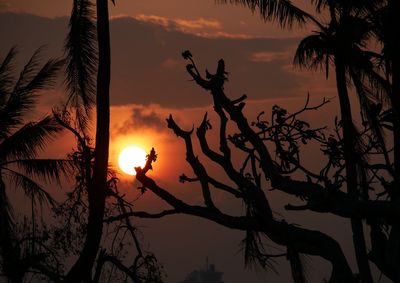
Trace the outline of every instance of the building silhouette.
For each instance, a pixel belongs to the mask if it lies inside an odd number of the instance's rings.
[[[224,283],[224,282],[222,278],[223,276],[223,272],[221,272],[217,271],[214,264],[209,264],[208,259],[207,257],[206,262],[204,267],[199,269],[200,270],[195,270],[188,274],[185,280],[180,282],[181,283]]]

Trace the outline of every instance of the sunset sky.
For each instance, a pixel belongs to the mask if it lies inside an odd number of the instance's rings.
[[[322,97],[333,98],[333,102],[325,110],[307,115],[316,126],[331,125],[337,112],[335,85],[321,74],[302,71],[293,67],[292,62],[295,48],[302,36],[310,32],[310,28],[283,31],[278,26],[262,21],[258,15],[241,6],[217,5],[214,0],[116,0],[116,7],[110,5],[111,21],[112,72],[111,87],[112,116],[110,162],[116,166],[119,152],[127,145],[137,145],[148,151],[154,146],[158,152],[159,158],[151,175],[162,186],[191,203],[200,204],[199,190],[195,186],[179,184],[177,177],[183,173],[191,175],[190,169],[185,163],[183,143],[166,127],[165,119],[171,113],[182,127],[189,129],[198,126],[205,112],[212,112],[211,97],[191,81],[185,69],[185,62],[180,55],[183,50],[190,49],[200,69],[214,70],[219,59],[224,57],[229,75],[226,91],[232,99],[246,93],[249,98],[245,111],[251,121],[263,110],[269,111],[275,103],[294,111],[302,106],[309,91],[312,102],[321,101]],[[163,264],[168,275],[165,283],[176,283],[184,279],[187,274],[203,265],[207,257],[222,272],[226,283],[252,282],[265,282],[265,277],[272,282],[290,282],[289,270],[285,260],[278,260],[278,275],[271,271],[267,272],[244,271],[240,242],[244,237],[244,233],[230,230],[213,223],[187,216],[171,216],[160,220],[135,220],[142,231],[146,247],[153,252]],[[17,45],[20,52],[18,62],[23,64],[38,47],[45,45],[44,58],[57,57],[62,55],[72,1],[62,0],[0,0],[0,58],[4,56],[11,46]],[[325,215],[284,212],[283,207],[290,199],[281,193],[276,192],[269,194],[278,218],[284,213],[287,219],[310,229],[319,229],[335,237],[343,246],[343,250],[352,249],[349,233],[336,231],[339,224],[349,228],[348,221]],[[38,112],[42,114],[61,103],[63,88],[61,83],[55,91],[44,92]],[[74,140],[65,134],[45,154],[59,157],[72,149]],[[158,211],[167,206],[147,192],[137,203],[137,208]],[[329,267],[322,261],[309,257],[310,267],[319,268],[319,272],[309,272],[311,278],[321,279],[329,277]],[[241,212],[241,204],[220,194],[215,194],[216,203],[228,211]],[[121,188],[133,199],[138,194],[134,177],[121,174]],[[317,164],[319,158],[314,156],[308,162]],[[354,266],[354,258],[349,258],[350,263]]]

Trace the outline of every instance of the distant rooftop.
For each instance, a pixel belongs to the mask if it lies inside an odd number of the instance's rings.
[[[207,257],[205,267],[198,269],[200,270],[195,270],[188,274],[185,280],[179,283],[224,283],[223,279],[222,281],[223,272],[221,272],[217,271],[214,264],[209,264],[208,259]]]

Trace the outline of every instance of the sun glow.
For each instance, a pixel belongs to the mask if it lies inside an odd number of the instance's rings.
[[[143,168],[146,162],[146,152],[142,148],[135,146],[128,146],[123,149],[119,155],[118,160],[118,164],[121,170],[125,173],[129,175],[136,175],[135,167],[141,167]]]

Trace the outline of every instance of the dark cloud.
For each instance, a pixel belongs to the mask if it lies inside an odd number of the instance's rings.
[[[142,15],[140,21],[131,17],[115,17],[111,23],[112,51],[112,68],[111,101],[113,105],[138,104],[145,105],[158,104],[164,107],[196,107],[211,104],[210,96],[194,84],[185,69],[185,62],[180,55],[183,50],[191,49],[201,70],[208,68],[212,73],[218,60],[224,57],[229,75],[229,81],[225,89],[233,97],[246,93],[252,99],[261,99],[277,97],[288,97],[305,94],[297,92],[304,83],[303,78],[285,68],[291,61],[290,54],[283,56],[298,43],[296,39],[283,39],[219,37],[214,34],[212,38],[196,35],[176,29],[167,28],[161,24],[152,22]],[[5,54],[9,47],[15,44],[21,46],[26,58],[39,46],[47,43],[49,56],[63,56],[63,44],[68,25],[68,17],[50,19],[24,14],[1,13],[0,18],[0,25],[7,28],[0,29],[2,44],[0,48],[1,54]],[[218,31],[219,21],[202,19],[179,21],[175,19],[173,23],[194,30],[201,26],[205,26]],[[173,21],[167,19],[158,21]]]
[[[166,129],[166,125],[165,118],[158,116],[156,112],[152,110],[150,110],[146,107],[142,108],[133,108],[129,120],[126,120],[118,130],[118,134],[126,134],[134,130],[136,131],[140,129],[146,129],[150,128],[156,130],[161,131]]]
[[[67,18],[56,18],[52,19],[21,13],[0,13],[0,34],[2,42],[0,46],[0,57],[3,57],[4,55],[12,46],[17,45],[20,52],[18,59],[23,60],[32,55],[35,50],[41,46],[45,46],[45,54],[49,57],[60,57],[63,53],[63,42],[67,32],[68,20]]]
[[[120,18],[113,21],[112,30],[112,35],[114,39],[114,51],[113,86],[119,85],[120,91],[117,95],[119,103],[137,102],[142,103],[157,103],[167,107],[200,106],[211,103],[209,96],[192,82],[185,69],[186,62],[181,58],[181,52],[186,49],[190,49],[202,70],[207,68],[212,72],[220,58],[225,58],[227,70],[230,74],[230,80],[226,87],[235,97],[247,92],[252,99],[282,96],[292,96],[294,91],[301,82],[295,75],[284,70],[282,65],[291,63],[290,57],[286,62],[276,61],[260,64],[252,60],[253,53],[260,52],[281,52],[296,44],[296,39],[268,39],[208,38],[166,29],[161,25],[139,22],[131,18]],[[117,56],[123,53],[127,56]]]
[[[9,2],[3,1],[0,0],[0,11],[9,11],[11,8],[11,4]]]

